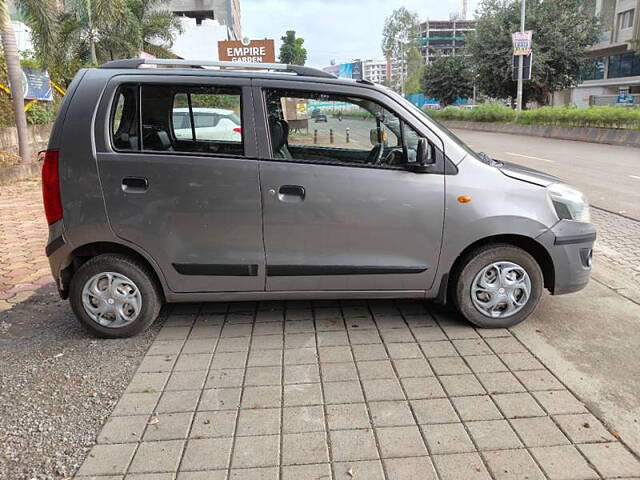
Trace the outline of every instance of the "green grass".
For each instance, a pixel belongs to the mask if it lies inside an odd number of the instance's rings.
[[[516,111],[500,104],[488,104],[479,106],[473,109],[463,109],[448,107],[439,111],[427,109],[426,113],[434,118],[441,120],[511,123],[526,125],[560,126],[571,127],[589,127],[623,129],[640,129],[640,107],[622,107],[606,106],[590,107],[583,109],[574,106],[554,107],[543,107],[536,109],[523,111],[518,115]]]

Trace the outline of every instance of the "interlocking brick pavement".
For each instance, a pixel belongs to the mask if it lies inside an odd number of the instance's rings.
[[[596,257],[604,257],[610,262],[631,272],[631,277],[640,285],[640,221],[634,220],[599,209],[592,208],[592,220],[598,230],[598,238],[595,248]]]
[[[155,478],[181,479],[321,478],[348,479],[471,478],[640,478],[640,462],[508,330],[479,331],[439,310],[412,302],[295,302],[291,303],[176,305],[104,428],[79,472],[81,476],[112,475],[115,480],[156,473]],[[52,281],[44,251],[46,228],[38,178],[0,188],[0,311],[25,300],[41,286]],[[596,209],[592,217],[599,230],[597,253],[631,271],[640,272],[640,223]]]
[[[98,442],[77,473],[79,478],[108,475],[113,479],[151,478],[176,479],[518,479],[587,479],[640,477],[640,461],[508,330],[476,330],[448,311],[416,301],[326,301],[175,305],[127,389],[98,438]]]
[[[47,227],[43,210],[39,178],[35,178],[0,187],[0,311],[8,309],[13,305],[23,301],[34,293],[39,287],[53,281],[44,251],[47,235]]]

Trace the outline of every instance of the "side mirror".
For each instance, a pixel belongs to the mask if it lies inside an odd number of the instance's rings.
[[[424,138],[419,138],[418,141],[416,153],[416,162],[420,165],[424,166],[431,165],[435,163],[435,154],[433,146]]]

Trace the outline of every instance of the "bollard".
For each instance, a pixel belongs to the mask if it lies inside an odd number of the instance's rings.
[[[318,130],[316,129],[314,129],[313,143],[316,144],[317,144],[317,138]]]
[[[346,143],[349,143],[350,139],[349,140],[350,132],[350,128],[347,127],[346,130]]]
[[[330,144],[333,144],[334,142],[334,138],[333,129],[330,129]]]

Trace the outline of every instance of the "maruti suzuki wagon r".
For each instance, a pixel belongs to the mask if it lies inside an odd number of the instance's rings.
[[[365,81],[344,80],[322,71],[300,66],[272,64],[251,65],[175,60],[119,60],[78,73],[69,88],[53,128],[43,167],[43,192],[50,237],[45,249],[61,296],[69,299],[76,316],[91,332],[104,337],[127,337],[145,330],[157,317],[163,302],[368,298],[420,298],[452,303],[467,320],[480,327],[508,327],[525,320],[534,310],[545,288],[555,295],[581,290],[589,280],[595,234],[585,197],[576,189],[549,175],[497,161],[472,151],[447,130],[402,97],[384,87]],[[312,112],[326,116],[327,122],[315,123]]]

